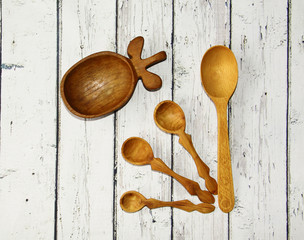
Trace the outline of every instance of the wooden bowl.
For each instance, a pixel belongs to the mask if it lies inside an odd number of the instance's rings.
[[[140,59],[144,41],[143,37],[137,37],[131,41],[128,47],[128,54],[130,59],[113,52],[106,51],[93,54],[84,58],[71,67],[65,74],[61,82],[60,89],[62,98],[69,111],[78,116],[84,118],[94,118],[107,115],[119,109],[125,105],[131,97],[137,83],[138,79],[142,79],[145,88],[150,91],[159,89],[163,83],[160,77],[146,70],[149,67],[166,59],[166,53],[162,51],[146,59]]]

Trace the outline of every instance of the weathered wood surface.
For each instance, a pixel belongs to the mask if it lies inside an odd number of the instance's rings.
[[[114,166],[113,158],[114,154],[114,115],[98,120],[83,120],[71,115],[60,100],[59,125],[58,183],[57,188],[58,197],[57,212],[57,238],[62,239],[93,239],[102,236],[112,239],[113,231],[111,224],[113,217],[113,188]],[[103,5],[90,1],[63,1],[59,12],[60,28],[60,60],[60,77],[75,63],[82,58],[95,52],[107,50],[115,52],[115,2],[107,1]]]
[[[170,201],[171,197],[171,180],[167,175],[152,171],[150,166],[134,166],[124,160],[121,154],[121,146],[126,139],[133,136],[144,138],[152,147],[155,157],[161,158],[167,165],[171,166],[171,145],[170,136],[162,134],[153,121],[153,111],[158,102],[171,97],[172,77],[171,45],[172,19],[172,6],[170,1],[118,1],[117,12],[117,51],[125,56],[128,43],[132,38],[139,35],[143,35],[145,40],[142,57],[145,58],[158,51],[165,50],[168,56],[167,60],[150,69],[156,73],[162,78],[163,82],[162,88],[158,91],[154,92],[148,92],[139,81],[132,98],[126,106],[117,113],[116,130],[116,137],[117,141],[116,148],[117,173],[116,178],[117,182],[115,195],[117,196],[116,205],[116,219],[117,239],[130,239],[134,238],[143,239],[170,239],[172,222],[170,208],[163,208],[150,211],[146,208],[139,212],[132,214],[128,214],[119,207],[119,198],[125,191],[132,190],[137,190],[148,198],[152,197],[157,199]]]
[[[229,2],[225,3],[224,2],[212,3],[206,1],[201,4],[195,1],[176,1],[174,7],[175,11],[174,26],[174,79],[173,100],[179,104],[185,113],[186,123],[186,133],[191,134],[194,147],[196,148],[198,154],[209,167],[211,171],[211,175],[217,179],[217,119],[215,107],[204,91],[201,83],[200,70],[201,61],[204,53],[210,46],[219,44],[229,46]],[[173,231],[173,235],[175,239],[184,239],[186,235],[190,239],[228,239],[228,215],[221,212],[216,202],[217,207],[214,213],[209,215],[204,216],[200,214],[186,214],[182,211],[174,210],[173,217],[174,226]],[[174,170],[182,175],[198,181],[203,188],[205,182],[198,175],[194,162],[191,157],[178,142],[178,137],[174,137],[173,142],[173,150],[174,158],[173,163]],[[173,187],[173,196],[175,200],[184,198],[188,194],[177,182]],[[198,201],[193,196],[191,201]],[[201,229],[194,231],[193,227]]]
[[[234,238],[239,237],[243,239],[253,238],[260,239],[281,239],[287,237],[287,219],[286,190],[287,176],[286,172],[287,162],[287,146],[286,141],[287,117],[287,65],[288,61],[287,50],[288,27],[287,14],[287,1],[272,1],[250,4],[243,1],[234,1],[234,6],[232,10],[232,27],[237,25],[232,32],[232,49],[238,57],[239,71],[239,84],[231,103],[230,124],[230,131],[233,163],[234,163],[234,174],[236,201],[236,207],[230,216],[230,236]]]
[[[56,40],[57,31],[56,26],[56,4],[51,1],[47,2],[35,1],[28,2],[22,1],[2,1],[1,42],[1,139],[0,182],[0,235],[2,239],[52,239],[54,234],[54,218],[56,178],[56,149],[57,117],[56,94],[57,89],[56,78],[57,53]]]
[[[287,189],[288,197],[288,216],[289,224],[288,228],[290,237],[291,240],[300,239],[303,237],[304,213],[304,185],[302,169],[303,169],[303,158],[304,150],[303,146],[304,138],[304,93],[303,75],[304,63],[304,32],[303,28],[304,22],[304,17],[302,13],[304,9],[304,1],[292,1],[289,5],[289,20],[290,24],[289,31],[289,46],[288,50],[289,55],[288,68],[288,93],[289,97],[288,102],[288,120],[287,124],[288,142],[288,167],[287,171],[288,181]]]
[[[238,0],[232,1],[160,1],[110,0],[46,1],[2,0],[1,5],[1,87],[0,172],[0,239],[300,239],[304,235],[303,222],[303,156],[304,116],[303,102],[304,46],[303,18],[304,4],[301,0],[251,2]],[[162,132],[154,123],[153,112],[156,105],[163,100],[174,100],[182,107],[186,118],[186,133],[191,134],[195,150],[211,169],[211,176],[217,178],[217,121],[215,107],[204,91],[200,79],[200,63],[205,50],[216,44],[229,46],[235,54],[239,67],[239,82],[229,105],[228,115],[231,153],[236,203],[232,212],[228,214],[221,212],[216,202],[216,209],[212,214],[188,213],[178,209],[164,208],[150,210],[145,208],[135,213],[126,213],[119,206],[120,195],[129,190],[137,190],[146,197],[167,201],[188,199],[196,204],[200,201],[187,192],[178,182],[163,174],[151,170],[150,166],[134,166],[124,160],[121,154],[121,146],[128,137],[136,136],[144,138],[151,146],[155,156],[160,158],[177,173],[198,182],[203,190],[205,184],[197,173],[193,159],[178,142],[178,137]],[[106,117],[95,120],[85,120],[73,116],[63,104],[58,89],[62,76],[74,63],[93,53],[108,50],[127,56],[128,43],[136,36],[144,36],[143,59],[163,49],[167,54],[167,60],[150,69],[163,79],[163,86],[159,91],[147,92],[140,80],[132,97],[125,107]]]

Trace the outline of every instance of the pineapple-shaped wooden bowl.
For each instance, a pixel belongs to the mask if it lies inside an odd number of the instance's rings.
[[[131,97],[137,83],[138,79],[142,79],[145,88],[150,91],[157,90],[162,86],[162,79],[157,75],[148,71],[147,68],[166,59],[166,53],[163,51],[145,59],[141,59],[141,55],[144,42],[143,37],[137,37],[130,42],[127,50],[129,58],[113,52],[106,51],[95,53],[84,58],[72,66],[65,74],[61,82],[60,89],[62,98],[69,111],[79,117],[86,118],[94,118],[107,115],[119,109],[125,105]]]

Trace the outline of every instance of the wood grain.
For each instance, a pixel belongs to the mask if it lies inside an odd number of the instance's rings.
[[[142,60],[141,55],[144,41],[143,37],[139,36],[131,41],[128,45],[128,53],[130,59],[119,54],[109,51],[103,51],[95,53],[83,58],[72,66],[63,76],[60,85],[60,91],[62,99],[67,108],[74,114],[79,117],[86,118],[94,118],[106,116],[122,108],[131,98],[139,78],[141,78],[145,86],[149,90],[157,90],[162,86],[162,81],[159,76],[148,71],[147,68],[166,59],[166,55],[165,51],[159,52],[148,58]]]

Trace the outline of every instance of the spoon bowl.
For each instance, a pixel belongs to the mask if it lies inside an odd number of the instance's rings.
[[[229,100],[235,89],[237,84],[238,73],[237,68],[237,62],[233,53],[230,49],[224,46],[214,46],[207,51],[204,56],[201,63],[201,76],[202,84],[206,92],[211,99],[216,98],[221,98]]]
[[[148,142],[141,138],[135,137],[133,137],[128,139],[123,143],[121,152],[125,160],[126,160],[130,163],[136,165],[145,165],[150,164],[154,157],[152,148],[151,147]]]
[[[147,199],[144,196],[138,192],[134,191],[128,191],[123,194],[120,199],[120,205],[123,210],[127,212],[135,212],[141,210],[145,205],[144,201]]]
[[[201,64],[201,76],[202,84],[207,94],[214,103],[217,111],[218,135],[218,187],[218,196],[219,206],[222,211],[228,213],[233,209],[235,200],[234,199],[234,193],[229,144],[227,120],[227,105],[230,98],[235,90],[238,79],[238,70],[236,58],[231,50],[224,46],[214,46],[207,51],[204,55]]]
[[[171,133],[177,133],[179,130],[184,131],[186,126],[185,117],[184,113],[180,106],[174,102],[169,100],[166,100],[157,105],[154,112],[154,116],[155,122],[160,129],[166,132]]]

